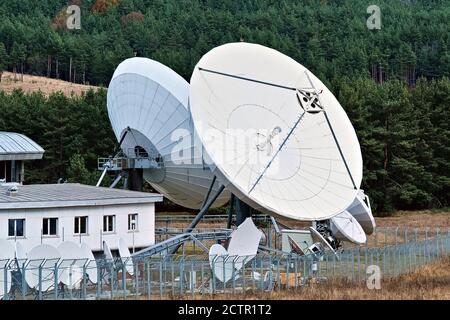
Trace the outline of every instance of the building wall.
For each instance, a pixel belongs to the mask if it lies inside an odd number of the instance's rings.
[[[103,206],[94,206],[65,208],[0,210],[0,239],[7,239],[12,242],[17,241],[21,243],[28,253],[33,247],[42,243],[57,246],[63,241],[72,241],[78,243],[84,242],[90,246],[93,251],[102,251],[102,242],[104,239],[112,250],[116,250],[119,238],[123,238],[132,252],[133,244],[135,248],[141,248],[154,244],[155,240],[155,207],[153,202],[148,204],[134,204]],[[8,219],[25,219],[25,237],[21,238],[8,237]],[[58,218],[58,236],[41,236],[43,222],[43,218],[51,218],[54,217]],[[74,221],[76,216],[88,216],[88,235],[74,235]],[[111,233],[103,233],[103,215],[116,215],[115,224],[115,232]],[[138,213],[138,226],[135,232],[128,231],[128,214]]]

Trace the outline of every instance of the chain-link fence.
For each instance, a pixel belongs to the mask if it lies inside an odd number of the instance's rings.
[[[386,233],[378,231],[378,235],[387,239],[397,234],[397,244],[386,241],[376,240],[385,245],[377,247],[366,246],[350,247],[339,251],[335,254],[329,251],[320,257],[312,254],[303,256],[288,254],[259,254],[254,257],[209,257],[205,254],[187,255],[161,255],[137,259],[120,259],[110,260],[100,259],[95,261],[77,260],[0,260],[0,298],[9,299],[158,299],[170,297],[186,296],[194,298],[200,295],[256,293],[308,286],[312,281],[326,284],[334,279],[347,279],[351,281],[365,281],[367,276],[367,267],[373,265],[378,266],[383,277],[397,276],[449,254],[450,250],[450,232],[438,230],[408,230],[408,235],[401,236],[399,230],[385,229]]]

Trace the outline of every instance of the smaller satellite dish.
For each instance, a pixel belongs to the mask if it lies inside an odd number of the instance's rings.
[[[39,269],[41,266],[41,287],[44,292],[51,288],[54,284],[54,270],[55,264],[57,264],[61,257],[61,255],[58,250],[54,247],[46,244],[42,244],[35,247],[28,253],[28,258],[29,262],[25,274],[25,279],[28,284],[31,288],[39,289]]]
[[[246,263],[253,259],[257,252],[262,235],[263,235],[261,231],[256,227],[251,218],[247,218],[242,224],[240,224],[236,230],[232,232],[230,241],[228,247],[228,254],[231,256],[237,256],[238,258],[235,262],[235,268],[239,271],[242,267],[244,262]]]
[[[0,240],[0,260],[10,260],[14,259],[15,255],[15,251],[13,245],[7,240]]]
[[[291,247],[292,251],[298,255],[302,256],[306,254],[305,253],[301,247],[290,237],[292,236],[287,236],[289,243],[289,244]]]
[[[109,262],[114,262],[114,258],[110,249],[106,241],[103,241],[103,253],[104,251],[105,259]]]
[[[74,288],[78,287],[83,277],[83,267],[86,262],[88,258],[85,256],[84,252],[75,242],[65,241],[60,244],[57,249],[60,252],[62,261],[59,267],[62,271],[60,278],[60,281],[66,285],[70,288]]]
[[[6,271],[6,291],[5,288],[5,276],[4,272],[5,268],[8,268],[7,266],[8,260],[4,260],[0,259],[0,300],[10,291],[11,287],[12,280],[11,279],[11,271],[8,269]]]
[[[15,242],[15,256],[17,260],[26,260],[27,258],[27,254],[23,247],[20,243],[21,242]]]
[[[10,291],[11,287],[11,272],[8,268],[9,261],[14,259],[14,248],[11,243],[7,240],[0,240],[0,298],[1,299]],[[5,267],[6,269],[6,291],[5,288]]]
[[[353,202],[347,210],[358,222],[361,226],[367,235],[371,235],[374,231],[376,227],[376,223],[371,210],[369,197],[364,194],[363,190],[359,190],[358,194]]]
[[[209,262],[212,269],[216,278],[220,281],[224,283],[228,282],[232,278],[233,274],[233,257],[229,257],[227,250],[222,246],[218,244],[211,245],[209,252]]]
[[[345,211],[330,219],[331,231],[336,238],[336,239],[349,241],[356,244],[362,244],[366,243],[367,239],[366,235],[363,229],[356,219],[347,211]]]
[[[125,266],[126,270],[130,275],[134,275],[134,271],[133,264],[131,257],[131,254],[127,245],[126,244],[125,240],[121,237],[118,242],[118,244],[119,254],[123,262],[124,260],[125,262]]]
[[[83,252],[83,256],[88,259],[88,263],[86,265],[86,272],[88,276],[90,281],[95,284],[98,280],[97,269],[97,263],[91,249],[86,243],[82,243],[80,247]]]
[[[312,227],[309,227],[314,244],[319,243],[325,248],[323,249],[328,249],[334,253],[336,256],[336,252],[330,244],[325,239],[319,232]],[[317,252],[312,252],[315,253]]]

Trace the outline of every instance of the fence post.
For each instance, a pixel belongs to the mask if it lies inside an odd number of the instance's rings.
[[[126,270],[125,263],[123,263],[123,258],[122,261],[122,287],[124,298],[125,300],[127,296],[126,293]]]
[[[163,264],[162,258],[160,258],[159,263],[159,279],[160,287],[159,285],[160,295],[160,299],[162,299],[163,295],[163,267],[162,262]]]
[[[27,286],[25,276],[26,269],[25,264],[25,262],[23,262],[22,265],[22,289],[22,298],[24,301],[26,296]]]
[[[38,277],[39,283],[38,288],[39,292],[38,296],[39,300],[42,300],[42,261],[40,265],[39,264],[38,273]]]
[[[53,269],[54,277],[54,297],[56,301],[58,298],[58,266],[56,261]]]

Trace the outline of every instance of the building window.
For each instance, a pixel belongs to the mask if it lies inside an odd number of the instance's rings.
[[[51,236],[55,236],[57,235],[58,223],[58,218],[44,218],[43,221],[42,234],[44,235]]]
[[[138,214],[136,213],[132,214],[129,214],[128,217],[128,231],[134,231],[138,229]]]
[[[9,219],[8,222],[8,236],[11,237],[24,237],[25,235],[25,219]]]
[[[75,217],[74,226],[74,233],[77,234],[87,234],[87,230],[88,218],[87,216],[82,216],[84,217]]]
[[[106,232],[114,232],[115,230],[115,216],[113,215],[108,215],[103,217],[103,231]]]

